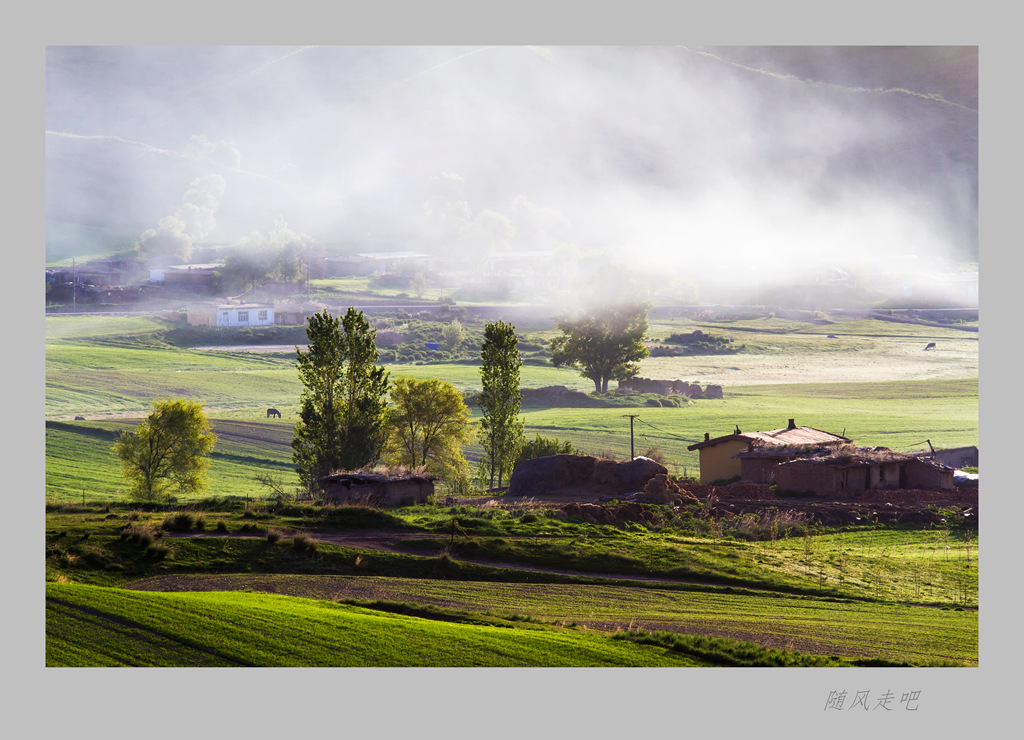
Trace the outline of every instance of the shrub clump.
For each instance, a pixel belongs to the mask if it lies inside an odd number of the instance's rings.
[[[133,524],[125,527],[120,534],[121,541],[127,541],[133,544],[137,544],[144,548],[149,548],[162,533],[156,531],[151,526],[146,524],[138,525]]]
[[[153,544],[148,546],[145,552],[146,557],[156,560],[163,560],[167,558],[171,555],[170,547],[164,544]]]
[[[188,531],[192,528],[196,521],[192,514],[185,512],[179,512],[173,515],[169,515],[165,517],[162,523],[162,529],[169,531]]]

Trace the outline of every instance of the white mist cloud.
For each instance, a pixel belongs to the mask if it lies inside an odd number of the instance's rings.
[[[950,57],[926,48],[907,66],[894,68],[884,50],[807,51],[817,78],[761,69],[751,60],[768,53],[755,49],[738,64],[722,54],[675,47],[339,47],[51,50],[48,55],[48,127],[74,132],[72,112],[99,132],[109,123],[105,154],[118,142],[188,141],[182,154],[164,158],[175,176],[125,179],[166,189],[150,202],[171,202],[181,191],[183,161],[194,180],[204,163],[217,163],[230,188],[197,187],[174,215],[193,239],[216,232],[215,213],[233,235],[250,233],[265,213],[281,213],[303,233],[358,249],[549,250],[571,243],[583,253],[618,249],[632,265],[658,268],[667,279],[690,280],[711,262],[727,262],[783,281],[810,264],[860,262],[879,271],[888,255],[966,255],[977,249],[977,115],[951,98],[955,90],[913,89],[914,76]],[[847,64],[852,57],[863,69],[884,71],[884,84],[828,84],[830,65]],[[852,66],[836,78],[857,81]],[[104,96],[84,94],[95,83]]]
[[[241,154],[236,143],[224,140],[213,142],[208,139],[205,134],[191,136],[188,143],[183,151],[183,155],[190,159],[211,162],[238,169],[241,165]]]
[[[208,236],[216,227],[215,215],[226,189],[225,181],[220,175],[211,174],[192,181],[188,189],[182,197],[182,203],[175,214],[160,219],[156,228],[145,231],[140,238],[139,245],[142,252],[150,256],[165,254],[187,259],[191,254],[194,242]]]

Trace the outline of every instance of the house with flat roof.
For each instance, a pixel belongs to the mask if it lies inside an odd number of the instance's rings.
[[[239,304],[195,303],[188,306],[187,311],[187,320],[190,325],[199,326],[232,327],[255,326],[273,326],[275,322],[274,304],[268,303],[243,303]]]

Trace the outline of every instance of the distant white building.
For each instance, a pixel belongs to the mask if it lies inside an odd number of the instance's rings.
[[[198,303],[189,306],[187,312],[188,324],[196,326],[236,327],[257,326],[271,326],[275,325],[274,305],[266,303],[226,304]]]
[[[149,268],[149,283],[160,284],[170,287],[210,287],[215,271],[224,267],[219,263],[205,263],[199,264],[171,265]]]
[[[903,285],[903,298],[929,300],[951,303],[960,306],[977,307],[979,299],[979,274],[976,270],[972,272],[946,273],[933,275],[926,275],[907,281]]]

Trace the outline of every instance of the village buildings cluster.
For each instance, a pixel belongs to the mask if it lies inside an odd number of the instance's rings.
[[[858,447],[847,437],[804,426],[798,426],[792,418],[786,427],[768,431],[743,432],[737,426],[732,433],[712,438],[707,432],[703,441],[688,446],[689,450],[699,452],[701,483],[736,481],[774,485],[779,491],[820,496],[847,496],[870,490],[899,489],[948,490],[955,488],[956,467],[977,466],[977,446],[911,454],[899,453],[884,447]]]

